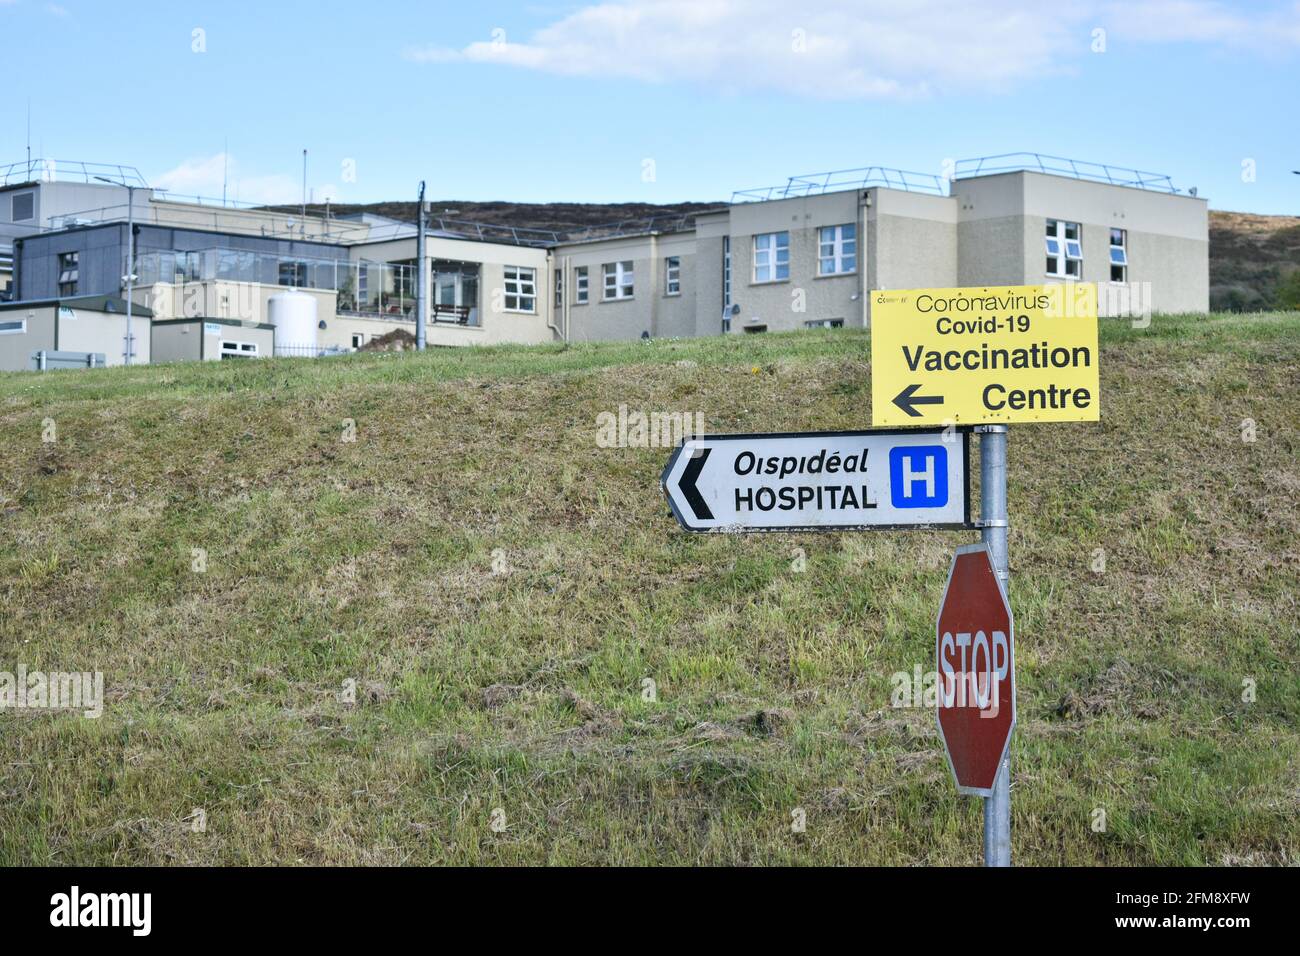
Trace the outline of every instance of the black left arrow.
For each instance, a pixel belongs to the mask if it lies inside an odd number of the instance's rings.
[[[698,520],[712,520],[714,516],[698,490],[697,481],[711,451],[708,447],[696,451],[692,456],[685,469],[679,482],[679,489]]]
[[[920,388],[920,384],[911,384],[906,387],[893,399],[893,403],[908,415],[912,417],[921,417],[922,413],[914,408],[917,405],[943,404],[944,396],[915,396],[916,391]]]

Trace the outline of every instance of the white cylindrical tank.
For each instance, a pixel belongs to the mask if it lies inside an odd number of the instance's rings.
[[[318,324],[316,299],[311,295],[297,291],[287,290],[270,296],[268,302],[269,321],[275,327],[274,338],[274,353],[278,356],[314,356],[318,354],[317,336]]]

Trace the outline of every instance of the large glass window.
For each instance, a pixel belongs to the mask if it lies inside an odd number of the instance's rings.
[[[449,322],[464,325],[478,325],[478,313],[479,264],[475,263],[436,259],[432,263],[432,318],[438,322]]]
[[[819,228],[819,275],[832,275],[856,272],[856,225],[853,223]]]
[[[761,234],[754,236],[754,254],[753,281],[757,283],[784,280],[789,278],[789,232]]]
[[[578,304],[587,304],[589,297],[589,280],[588,267],[584,266],[575,267],[574,273],[575,277],[575,302]]]

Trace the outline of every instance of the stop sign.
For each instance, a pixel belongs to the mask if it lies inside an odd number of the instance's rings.
[[[937,620],[937,721],[959,792],[990,796],[1015,723],[1014,627],[1011,610],[997,576],[986,544],[960,546],[956,552]]]

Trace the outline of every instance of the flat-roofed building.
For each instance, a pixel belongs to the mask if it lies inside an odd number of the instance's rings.
[[[289,286],[314,297],[321,351],[354,350],[400,329],[414,336],[420,271],[427,275],[426,340],[433,346],[618,340],[869,326],[873,289],[1094,282],[1103,313],[1208,310],[1208,219],[1205,199],[1177,190],[1166,176],[1030,153],[957,161],[947,177],[876,166],[793,177],[779,186],[736,192],[728,204],[689,216],[659,216],[562,233],[439,219],[430,222],[421,264],[414,225],[367,213],[333,217],[185,200],[140,186],[134,203],[136,300],[163,321],[177,319],[266,324],[270,297]],[[126,208],[121,186],[96,185],[92,196],[74,182],[59,207],[116,197],[118,205],[51,222],[15,237],[12,296],[18,300],[121,295],[127,255]],[[54,184],[39,183],[37,217],[55,201]]]

